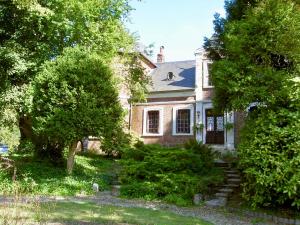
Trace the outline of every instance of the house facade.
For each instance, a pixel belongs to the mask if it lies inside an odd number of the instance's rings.
[[[182,144],[190,139],[195,139],[204,143],[212,145],[216,148],[233,150],[237,143],[239,134],[239,129],[242,123],[242,116],[234,112],[214,113],[212,101],[214,88],[210,78],[210,66],[212,62],[207,58],[204,50],[200,49],[195,52],[195,60],[168,62],[164,62],[164,48],[162,45],[160,52],[157,56],[157,62],[155,67],[150,68],[150,74],[152,81],[146,103],[137,103],[131,107],[130,116],[130,129],[135,133],[147,144],[151,144],[156,143],[168,146],[172,146]]]

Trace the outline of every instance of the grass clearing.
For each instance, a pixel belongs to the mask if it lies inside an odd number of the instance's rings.
[[[113,178],[115,169],[118,163],[116,160],[110,159],[97,155],[89,155],[85,154],[83,155],[76,155],[75,160],[76,160],[74,172],[71,176],[68,176],[64,165],[60,166],[54,166],[48,162],[35,160],[32,156],[16,155],[13,156],[16,162],[17,168],[17,180],[16,184],[13,184],[11,180],[11,175],[4,171],[0,171],[0,194],[12,194],[14,189],[14,185],[17,185],[19,190],[24,194],[45,195],[52,195],[72,196],[82,194],[88,195],[93,193],[92,188],[92,183],[98,183],[101,190],[107,190]]]
[[[11,215],[9,220],[12,224],[16,224],[13,222],[19,221],[19,224],[27,224],[30,222],[39,222],[39,224],[45,224],[45,222],[60,222],[70,224],[88,224],[92,223],[109,224],[121,224],[121,223],[141,225],[207,225],[212,224],[196,218],[180,216],[170,212],[161,210],[146,209],[140,208],[131,208],[111,206],[102,206],[87,202],[60,202],[58,203],[51,203],[41,204],[38,208],[42,209],[37,211],[27,206],[21,205],[17,209],[15,204],[13,209],[11,208],[0,206],[0,214],[4,215],[3,209],[4,210],[12,212],[17,210],[20,213]],[[3,215],[0,219],[3,225]],[[37,205],[30,205],[36,209]]]

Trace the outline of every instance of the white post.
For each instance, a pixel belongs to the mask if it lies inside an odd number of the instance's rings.
[[[203,129],[205,128],[201,127],[201,124],[204,124],[203,119],[202,113],[203,109],[203,103],[201,102],[196,102],[196,128],[197,126],[196,133],[196,140],[199,142],[203,142]]]
[[[225,145],[228,150],[234,150],[234,127],[228,129],[227,130],[225,125],[225,127],[225,128],[226,137],[225,142],[226,140]],[[234,126],[234,112],[226,112],[225,115],[225,121],[226,121],[225,123],[233,124]]]

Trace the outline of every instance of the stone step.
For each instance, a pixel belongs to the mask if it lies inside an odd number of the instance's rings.
[[[219,192],[215,194],[216,197],[220,197],[227,198],[229,197],[229,193],[223,192]]]
[[[238,174],[227,174],[225,175],[229,178],[235,178],[239,179],[240,177],[240,175]]]
[[[228,193],[232,193],[233,191],[233,189],[229,188],[222,188],[217,190],[219,191],[217,192]]]
[[[220,187],[225,188],[237,188],[241,186],[238,184],[230,183],[232,184],[226,184]]]
[[[121,182],[117,180],[113,180],[111,183],[111,185],[121,185]]]
[[[207,206],[216,207],[224,207],[226,205],[227,201],[227,199],[222,197],[218,197],[218,198],[207,201],[206,204]]]
[[[229,167],[229,163],[226,162],[222,160],[217,160],[213,163],[215,163],[215,166],[220,167],[228,168]]]
[[[228,174],[240,174],[240,171],[239,171],[235,169],[231,169],[223,171]]]
[[[229,178],[231,179],[227,179],[227,183],[230,184],[240,184],[241,183],[241,179],[237,178]]]
[[[111,190],[111,194],[114,196],[119,196],[120,195],[120,191],[121,187],[120,185],[113,185]]]

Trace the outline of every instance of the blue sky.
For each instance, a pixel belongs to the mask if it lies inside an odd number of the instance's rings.
[[[194,53],[196,49],[202,46],[204,37],[212,35],[213,29],[213,15],[217,12],[224,16],[224,0],[143,0],[140,2],[136,0],[132,0],[132,6],[136,9],[130,14],[131,22],[126,24],[131,32],[136,32],[141,42],[146,45],[153,43],[155,44],[154,53],[154,62],[156,59],[156,55],[161,45],[165,45],[165,55],[166,61],[176,61],[194,59]]]

